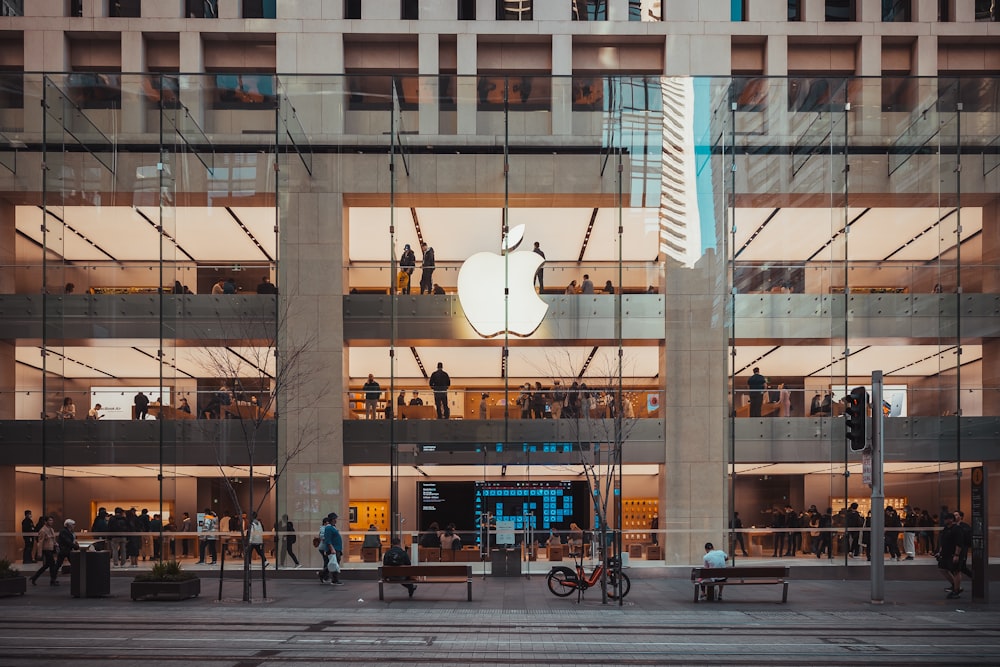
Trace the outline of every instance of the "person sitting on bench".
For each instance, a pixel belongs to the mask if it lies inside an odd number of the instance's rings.
[[[394,566],[411,565],[411,561],[407,553],[401,546],[401,541],[399,537],[393,537],[390,542],[391,546],[384,556],[383,561],[383,566]],[[406,583],[406,578],[400,577],[398,578],[394,577],[393,581],[405,582],[400,584],[407,588],[409,597],[412,598],[417,587],[414,583]]]
[[[707,542],[704,547],[706,553],[703,559],[703,568],[713,569],[718,568],[724,568],[727,566],[728,556],[724,551],[715,549],[711,542]],[[722,582],[726,581],[726,577],[715,577],[711,578],[703,578],[702,582]],[[707,586],[703,583],[701,587],[701,600],[707,599]],[[722,601],[722,591],[724,586],[719,583],[716,598],[716,600]]]

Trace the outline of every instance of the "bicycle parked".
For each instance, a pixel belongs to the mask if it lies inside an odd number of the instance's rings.
[[[602,575],[606,575],[606,591],[609,598],[614,600],[623,599],[629,593],[631,584],[627,575],[620,570],[620,565],[617,557],[612,557],[597,564],[591,573],[587,574],[583,564],[583,553],[576,555],[576,566],[575,570],[565,566],[553,566],[547,577],[547,584],[550,591],[555,595],[561,597],[566,597],[576,591],[578,595],[578,600],[582,598],[584,592],[591,587],[601,586],[604,579]]]

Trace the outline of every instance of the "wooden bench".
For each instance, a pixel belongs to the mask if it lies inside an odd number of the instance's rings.
[[[707,591],[713,591],[715,586],[760,585],[782,585],[783,590],[781,603],[787,603],[787,597],[790,573],[790,567],[780,566],[736,566],[724,568],[708,568],[696,567],[692,569],[691,578],[694,585],[694,601],[698,603],[700,586],[705,585]],[[727,579],[724,581],[708,581],[723,576]]]
[[[383,589],[384,584],[444,584],[465,583],[467,587],[467,600],[472,602],[472,567],[468,565],[404,565],[400,566],[383,566],[378,569],[379,600],[384,600]]]

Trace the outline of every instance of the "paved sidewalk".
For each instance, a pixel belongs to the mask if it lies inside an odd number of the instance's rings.
[[[265,667],[343,664],[556,665],[830,665],[864,664],[903,665],[1000,664],[1000,605],[971,602],[968,591],[958,600],[945,600],[943,578],[886,581],[886,603],[873,606],[867,580],[793,577],[787,604],[781,604],[781,586],[727,587],[724,602],[692,602],[692,585],[680,568],[628,568],[633,588],[622,606],[602,603],[599,589],[591,589],[579,603],[574,596],[559,599],[549,592],[542,567],[531,577],[473,577],[473,602],[466,602],[465,584],[421,585],[411,600],[400,585],[386,585],[386,601],[380,601],[373,570],[346,570],[343,586],[321,585],[314,569],[268,573],[266,600],[258,577],[253,584],[254,603],[242,603],[239,577],[225,579],[220,602],[218,572],[203,572],[201,597],[180,602],[131,602],[128,592],[134,570],[114,573],[110,598],[71,598],[68,576],[60,587],[32,586],[24,597],[0,599],[0,666],[11,667],[72,663],[74,667],[211,665],[215,667]],[[1000,585],[991,586],[991,599],[1000,600]],[[933,571],[905,567],[915,577]],[[849,568],[852,575],[865,573],[862,568]],[[833,568],[811,569],[833,575]]]

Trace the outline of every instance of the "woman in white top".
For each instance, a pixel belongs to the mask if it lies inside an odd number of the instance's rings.
[[[62,419],[71,419],[75,418],[76,411],[76,407],[71,397],[65,397],[57,416]]]

